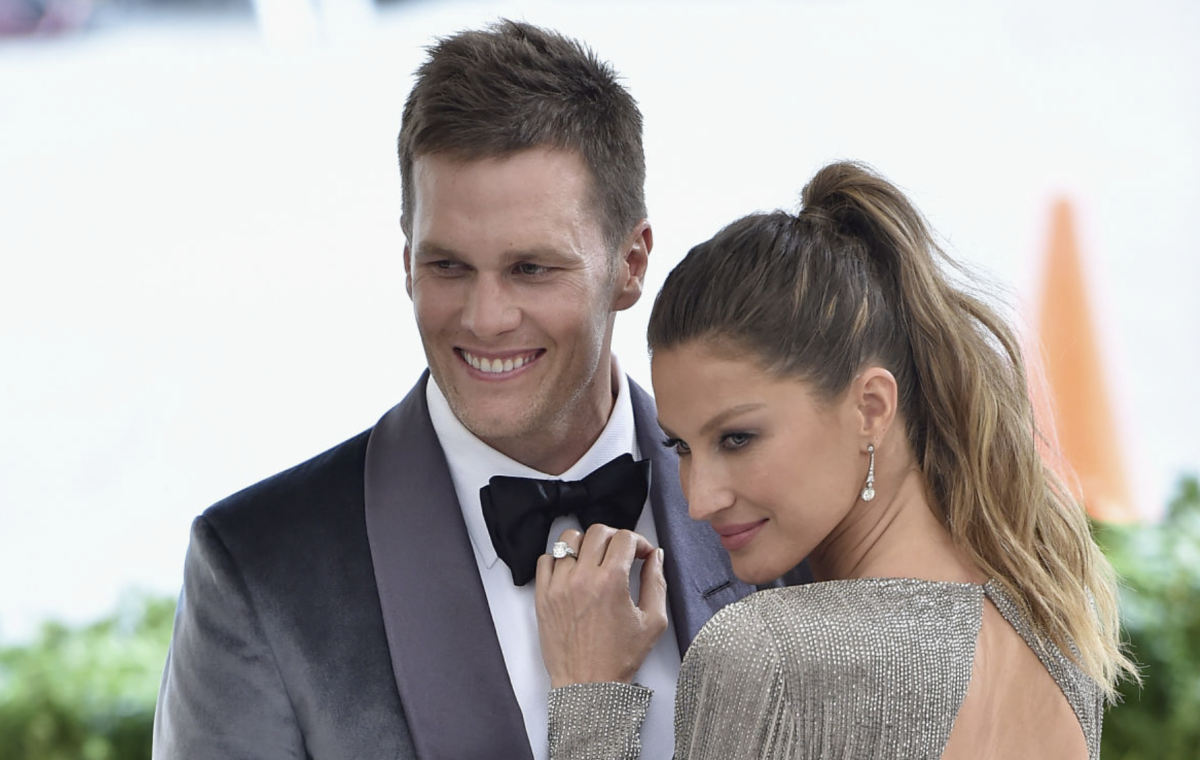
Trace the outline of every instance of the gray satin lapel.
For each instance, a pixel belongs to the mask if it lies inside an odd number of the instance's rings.
[[[658,424],[654,402],[647,393],[630,380],[630,387],[640,452],[651,460],[651,479],[650,498],[659,540],[665,550],[664,571],[668,585],[668,599],[681,657],[699,630],[715,612],[727,604],[755,591],[754,587],[739,580],[733,574],[728,555],[707,523],[694,521],[687,515],[687,505],[680,488],[676,455],[660,445],[664,436]]]
[[[472,549],[445,459],[430,421],[425,396],[427,373],[406,398],[381,419],[369,437],[365,472],[366,525],[393,668],[413,742],[421,760],[469,760],[473,758],[533,758],[520,709],[512,690]]]

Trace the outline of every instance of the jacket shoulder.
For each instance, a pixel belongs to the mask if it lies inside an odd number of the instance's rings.
[[[332,497],[340,500],[357,495],[361,501],[362,476],[370,430],[369,429],[305,461],[253,484],[215,503],[203,513],[203,517],[213,524],[222,525],[252,516],[273,514],[282,510],[294,516],[298,510],[325,503]]]

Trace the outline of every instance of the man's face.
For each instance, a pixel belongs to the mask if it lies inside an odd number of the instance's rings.
[[[614,313],[637,302],[651,239],[648,225],[641,223],[615,255],[604,241],[590,193],[590,174],[578,154],[533,148],[501,159],[460,160],[444,154],[421,156],[414,161],[415,200],[405,260],[407,282],[429,367],[459,420],[476,435],[499,450],[527,464],[552,473],[565,455],[571,465],[569,441],[582,441],[581,455],[603,428],[612,406],[609,348]]]

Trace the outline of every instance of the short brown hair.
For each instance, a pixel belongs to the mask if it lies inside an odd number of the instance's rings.
[[[642,138],[642,116],[633,97],[622,87],[614,70],[584,45],[563,35],[521,22],[502,20],[484,29],[464,31],[442,39],[429,48],[428,58],[419,69],[404,108],[398,146],[402,185],[402,226],[406,235],[411,234],[411,215],[415,200],[413,166],[416,156],[445,152],[463,160],[504,157],[520,151],[540,147],[578,152],[593,176],[592,190],[604,239],[614,248],[646,214],[644,195],[645,165]]]

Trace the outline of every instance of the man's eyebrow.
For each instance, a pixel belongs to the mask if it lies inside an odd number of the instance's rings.
[[[572,259],[572,256],[557,248],[546,246],[539,246],[530,248],[509,250],[503,254],[502,259],[507,262],[514,263],[531,260],[538,261],[559,261],[564,262]]]
[[[501,260],[506,263],[516,263],[529,260],[569,261],[573,257],[557,248],[546,246],[539,246],[530,248],[509,250],[502,253]],[[450,259],[457,260],[462,258],[462,254],[452,248],[433,242],[422,242],[416,247],[413,257],[426,260],[435,259]]]
[[[436,243],[426,242],[419,243],[414,253],[415,258],[428,259],[457,259],[460,255],[452,249]]]

